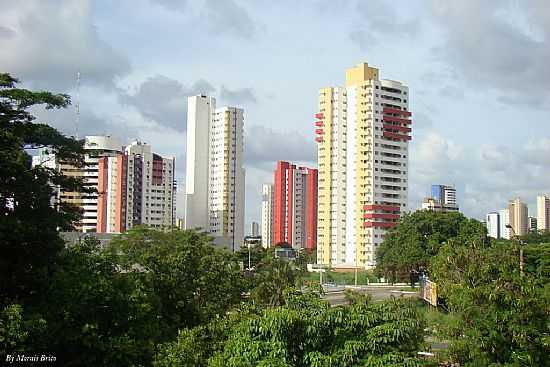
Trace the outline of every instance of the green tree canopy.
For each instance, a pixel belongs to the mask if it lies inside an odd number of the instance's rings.
[[[134,227],[129,231],[112,240],[110,249],[119,256],[119,263],[123,272],[144,273],[151,290],[161,301],[159,317],[164,324],[163,329],[167,331],[166,337],[176,337],[178,329],[195,326],[212,318],[221,316],[232,306],[241,301],[241,294],[245,289],[245,284],[236,258],[226,250],[212,246],[211,238],[207,234],[191,230],[163,232],[145,227]]]
[[[457,315],[459,322],[451,328],[450,335],[453,341],[451,345],[451,358],[462,366],[550,366],[550,287],[547,264],[539,264],[530,249],[525,275],[521,275],[519,269],[519,247],[511,242],[493,242],[489,245],[482,245],[474,243],[458,245],[450,241],[440,249],[439,253],[433,260],[430,267],[432,277],[437,283],[438,295],[445,303],[451,312]]]
[[[229,331],[208,334],[221,336],[214,350],[208,348],[209,343],[204,343],[204,339],[207,334],[202,330],[193,329],[181,333],[176,341],[163,346],[156,362],[156,366],[209,366],[213,367],[276,366],[330,366],[334,367],[355,366],[419,366],[427,364],[416,358],[416,353],[423,345],[423,320],[418,313],[414,304],[406,300],[394,300],[382,303],[357,303],[351,306],[331,308],[315,294],[297,295],[288,295],[285,306],[261,311],[255,314],[249,314],[238,322],[228,323]],[[200,358],[190,360],[189,353],[193,345],[200,347]]]
[[[42,294],[48,275],[55,263],[55,257],[64,245],[58,234],[59,229],[71,229],[73,224],[80,216],[79,209],[56,201],[52,206],[53,191],[52,187],[56,186],[67,191],[83,191],[82,182],[77,179],[64,176],[59,172],[40,166],[32,168],[29,150],[48,146],[60,160],[80,167],[83,163],[83,149],[82,142],[64,136],[58,131],[44,123],[36,123],[28,109],[34,106],[43,106],[47,109],[64,108],[71,103],[67,95],[41,91],[37,92],[16,88],[18,80],[5,73],[0,73],[0,245],[0,306],[14,299],[22,300]]]
[[[453,239],[459,239],[458,243],[469,243],[473,241],[487,243],[486,228],[481,222],[464,217],[460,212],[448,212],[444,213],[425,210],[421,210],[413,213],[404,215],[397,226],[388,232],[376,253],[377,265],[377,272],[381,275],[394,279],[398,278],[407,279],[410,271],[422,268],[427,268],[431,258],[437,254],[443,244]]]

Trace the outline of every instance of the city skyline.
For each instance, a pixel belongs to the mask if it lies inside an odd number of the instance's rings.
[[[533,209],[537,195],[550,191],[550,179],[542,174],[550,152],[550,142],[544,126],[548,104],[547,79],[541,61],[547,59],[548,25],[542,21],[549,10],[538,2],[518,9],[506,2],[491,5],[466,2],[450,5],[427,2],[424,8],[408,2],[396,7],[374,1],[369,8],[353,0],[339,7],[320,1],[288,7],[244,1],[168,2],[145,1],[116,3],[77,1],[6,3],[1,16],[0,44],[6,52],[0,56],[0,67],[23,80],[23,85],[71,93],[76,102],[76,72],[81,71],[80,105],[82,110],[78,127],[74,123],[74,109],[51,113],[40,111],[39,115],[68,134],[116,136],[125,145],[136,137],[158,148],[159,154],[176,156],[178,183],[184,183],[185,97],[207,91],[221,102],[244,107],[247,112],[245,163],[247,169],[246,226],[260,218],[261,184],[267,180],[272,162],[281,159],[315,167],[315,145],[311,122],[319,87],[339,84],[342,70],[365,60],[393,78],[406,81],[412,91],[410,109],[415,112],[415,129],[411,144],[409,208],[418,208],[431,182],[454,183],[461,198],[461,212],[482,219],[488,211],[504,207],[510,197],[522,196]],[[58,53],[49,53],[45,59],[40,34],[55,43]],[[232,51],[224,63],[213,55],[215,48]],[[326,25],[329,18],[344,31],[335,33]],[[122,29],[116,21],[121,15],[129,20]],[[287,21],[283,28],[275,19],[283,16]],[[395,49],[408,57],[394,58]],[[386,19],[392,19],[398,27],[389,27]],[[477,27],[463,27],[467,20]],[[209,47],[199,47],[208,39]],[[488,47],[477,48],[478,41]],[[509,49],[520,50],[511,55]]]

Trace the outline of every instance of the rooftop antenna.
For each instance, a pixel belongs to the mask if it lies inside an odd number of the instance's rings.
[[[78,70],[77,74],[77,78],[76,82],[77,84],[76,93],[75,112],[76,110],[75,130],[75,137],[78,141],[78,132],[80,116],[80,73]]]

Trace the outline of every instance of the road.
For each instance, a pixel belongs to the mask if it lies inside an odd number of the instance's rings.
[[[350,289],[362,293],[367,293],[371,295],[373,301],[381,301],[393,297],[400,298],[398,297],[414,298],[418,297],[418,292],[400,291],[404,286],[362,286],[358,287],[346,286],[348,287],[340,286],[324,286],[325,293],[322,298],[326,300],[333,306],[348,304],[345,298],[345,289]]]

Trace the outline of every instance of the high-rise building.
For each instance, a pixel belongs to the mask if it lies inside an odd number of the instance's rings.
[[[317,224],[317,170],[304,167],[298,167],[288,162],[278,161],[274,177],[273,226],[273,244],[288,243],[295,249],[305,248],[311,251],[316,248]]]
[[[262,189],[261,228],[262,245],[265,249],[271,247],[273,243],[272,241],[273,237],[273,184],[263,184]]]
[[[254,221],[252,222],[251,223],[250,236],[254,237],[258,237],[259,235],[259,223]]]
[[[537,198],[537,229],[540,231],[550,231],[550,198],[546,195],[538,195]]]
[[[436,184],[438,185],[432,185],[431,190],[431,197],[425,198],[422,204],[422,209],[424,209],[441,212],[458,211],[459,209],[457,204],[456,195],[456,190],[454,186],[442,185]]]
[[[515,200],[510,200],[508,205],[510,225],[511,225],[513,230],[511,235],[523,236],[528,234],[528,209],[526,204],[522,202],[519,198],[513,199]]]
[[[537,218],[535,217],[529,216],[528,219],[528,232],[537,232]]]
[[[201,96],[188,97],[187,158],[185,228],[202,228],[222,242],[234,251],[238,250],[243,243],[244,233],[244,206],[245,172],[243,166],[243,135],[244,113],[242,109],[231,107],[216,108],[216,102],[213,97]]]
[[[98,219],[98,204],[99,162],[102,157],[114,157],[122,152],[122,145],[116,138],[109,136],[86,136],[84,145],[85,157],[85,165],[83,170],[84,180],[84,186],[93,190],[93,192],[80,194],[72,193],[61,193],[61,198],[69,196],[80,197],[81,205],[83,209],[82,222],[82,232],[96,232]],[[72,167],[65,165],[61,168],[70,172]],[[80,171],[77,168],[76,172]]]
[[[317,258],[319,263],[335,266],[358,266],[370,268],[375,267],[375,251],[383,239],[388,228],[396,226],[401,214],[407,207],[408,177],[408,143],[411,138],[411,113],[408,109],[409,93],[408,87],[400,82],[379,78],[379,70],[363,63],[346,71],[346,86],[321,88],[319,98],[319,111],[316,115],[319,175],[319,188]]]
[[[512,233],[511,229],[506,226],[510,224],[510,213],[509,209],[503,209],[499,211],[499,230],[500,238],[511,239],[512,235]]]
[[[486,225],[489,238],[490,237],[497,239],[501,237],[500,230],[500,216],[498,212],[491,212],[487,214],[486,219]]]
[[[99,192],[97,231],[101,233],[123,232],[136,225],[146,225],[157,228],[170,228],[175,225],[175,210],[174,205],[175,187],[174,182],[175,170],[175,162],[173,157],[165,158],[152,152],[150,145],[135,140],[125,148],[125,152],[112,157],[101,157],[98,166],[98,194]]]

